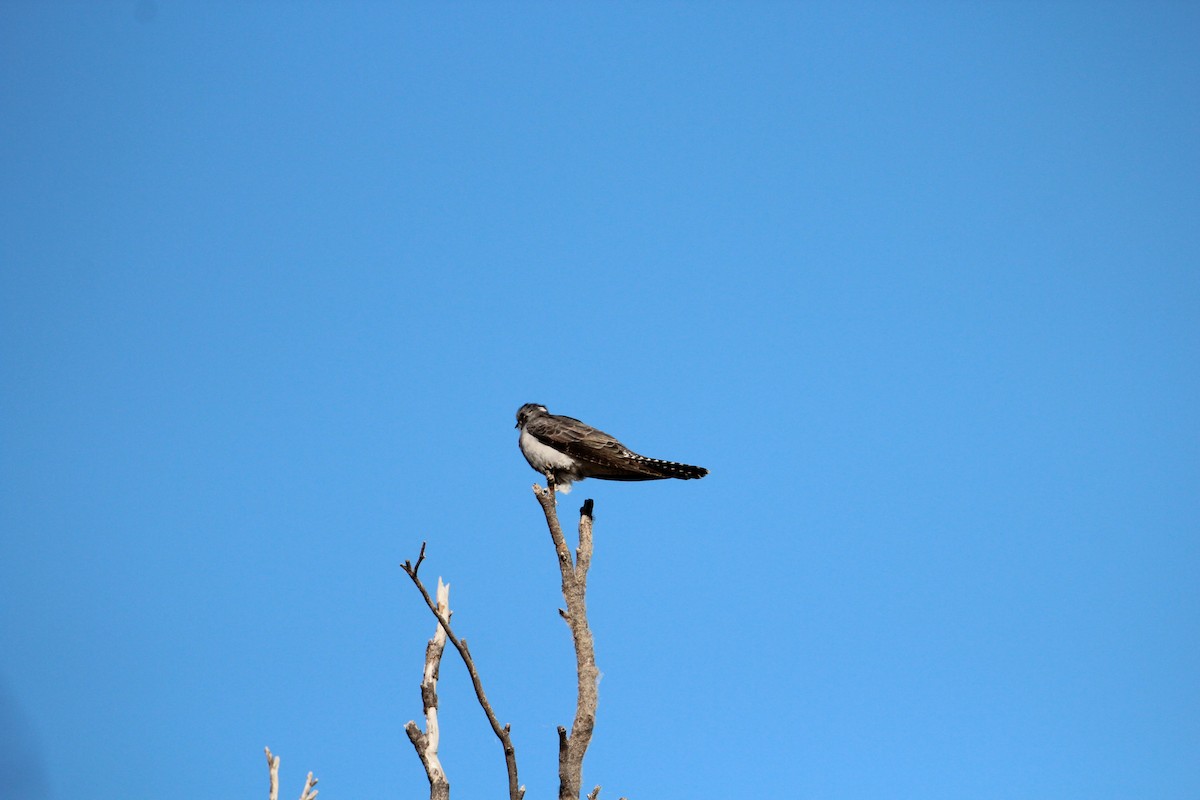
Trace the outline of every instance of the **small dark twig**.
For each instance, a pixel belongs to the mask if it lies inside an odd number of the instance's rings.
[[[425,551],[427,543],[423,541],[421,547],[419,555],[415,565],[412,565],[410,561],[406,560],[401,566],[409,576],[415,580],[418,571],[421,564],[425,558]]]

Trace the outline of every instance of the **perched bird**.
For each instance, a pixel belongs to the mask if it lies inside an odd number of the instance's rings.
[[[552,472],[558,492],[570,492],[570,483],[588,478],[627,481],[655,480],[668,478],[689,479],[703,478],[709,472],[705,468],[645,457],[630,450],[613,437],[574,418],[550,414],[544,405],[525,404],[518,410],[516,427],[520,429],[519,444],[521,451],[532,468],[542,474]]]

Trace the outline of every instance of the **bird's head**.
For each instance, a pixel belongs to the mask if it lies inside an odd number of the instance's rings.
[[[533,417],[548,413],[546,407],[538,404],[527,403],[519,408],[516,417],[517,423],[515,427],[519,428],[526,423],[526,421]]]

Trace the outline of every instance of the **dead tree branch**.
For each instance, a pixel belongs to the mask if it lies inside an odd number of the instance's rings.
[[[573,561],[556,513],[555,486],[552,475],[548,475],[547,488],[534,484],[534,492],[543,510],[558,558],[566,610],[560,612],[571,630],[577,662],[578,689],[576,713],[570,733],[562,726],[558,727],[559,749],[559,800],[579,800],[582,783],[582,765],[593,732],[598,701],[598,670],[595,659],[593,638],[587,621],[586,602],[587,573],[590,567],[593,547],[592,534],[593,500],[587,499],[580,510],[579,544]],[[589,796],[598,796],[599,786]]]
[[[413,720],[405,724],[405,729],[427,774],[430,786],[430,800],[449,800],[449,783],[438,756],[440,733],[438,721],[438,706],[437,685],[441,660],[446,642],[446,631],[440,623],[441,618],[449,619],[451,615],[448,603],[449,585],[438,578],[436,611],[439,616],[439,623],[436,627],[434,636],[427,645],[421,692],[426,728],[424,734]],[[421,555],[412,570],[414,575],[424,557],[424,544]]]
[[[406,560],[401,566],[420,592],[430,610],[434,615],[447,637],[457,650],[465,665],[471,678],[477,698],[496,736],[502,744],[508,777],[510,800],[522,800],[526,787],[519,785],[515,752],[511,737],[511,726],[500,724],[484,692],[480,678],[466,641],[458,638],[450,627],[449,618],[441,613],[418,576],[417,572],[421,563],[424,559],[425,543],[423,543],[416,565]]]
[[[280,760],[278,756],[273,756],[269,747],[265,747],[265,752],[269,770],[269,800],[278,800],[278,773]]]
[[[306,779],[306,783],[301,796],[300,800],[315,800],[315,799],[319,792],[319,790],[314,789],[318,779],[313,778],[313,773],[309,772]]]
[[[278,756],[274,756],[269,747],[265,747],[265,754],[269,769],[269,800],[278,800],[278,775],[280,760]],[[299,800],[315,800],[320,791],[314,788],[318,781],[310,771],[307,776],[305,785]]]

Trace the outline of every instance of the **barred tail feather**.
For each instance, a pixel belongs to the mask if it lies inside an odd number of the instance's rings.
[[[663,477],[683,479],[697,479],[705,477],[710,471],[705,468],[681,463],[641,457],[640,462],[645,466],[661,473]]]

